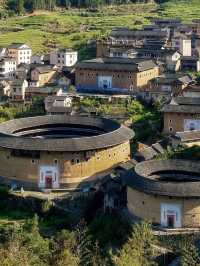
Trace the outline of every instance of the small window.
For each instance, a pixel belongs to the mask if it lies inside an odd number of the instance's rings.
[[[81,161],[78,159],[76,159],[76,163],[79,163]]]
[[[172,123],[172,120],[170,118],[169,123]]]
[[[31,161],[32,164],[35,164],[35,160],[33,158]]]
[[[54,159],[54,164],[58,164],[58,160],[56,159]]]
[[[171,128],[170,126],[169,131],[172,132],[173,130],[172,126]]]

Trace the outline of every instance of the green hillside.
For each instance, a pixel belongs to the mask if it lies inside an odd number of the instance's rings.
[[[132,28],[138,28],[145,24],[150,23],[149,17],[155,17],[159,16],[164,17],[180,17],[187,21],[200,16],[200,7],[199,0],[191,0],[189,5],[187,1],[179,1],[177,0],[158,5],[153,3],[149,4],[134,4],[114,6],[106,6],[99,9],[98,12],[89,12],[84,9],[73,9],[61,11],[38,11],[30,15],[17,17],[12,17],[2,20],[0,24],[0,46],[5,46],[13,42],[26,42],[33,48],[34,52],[44,52],[49,51],[54,44],[64,47],[72,47],[78,49],[81,54],[81,58],[85,58],[87,54],[85,48],[89,40],[100,38],[108,32],[114,27],[121,26],[128,26]]]

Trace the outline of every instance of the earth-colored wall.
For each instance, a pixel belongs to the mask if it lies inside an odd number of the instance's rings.
[[[196,115],[191,114],[179,113],[164,113],[164,133],[169,134],[175,134],[173,133],[184,131],[184,119],[195,119],[200,118],[200,114],[194,114]],[[170,131],[170,126],[172,129],[172,131]]]
[[[127,192],[128,207],[130,212],[136,216],[140,218],[149,220],[155,223],[160,224],[160,207],[161,203],[181,204],[182,208],[182,227],[200,227],[200,199],[191,198],[185,199],[187,198],[178,198],[163,196],[157,196],[140,192],[132,188],[128,187]]]
[[[100,70],[90,69],[92,68],[85,69],[77,67],[76,69],[75,76],[75,82],[76,86],[98,86],[98,76],[112,76],[112,87],[115,88],[130,89],[132,85],[134,87],[139,87],[146,86],[149,80],[153,79],[159,75],[159,68],[157,67],[141,72],[137,73],[136,72],[122,71],[116,71]]]
[[[60,174],[60,188],[66,184],[74,183],[78,183],[89,177],[93,176],[97,173],[104,171],[122,162],[128,161],[130,158],[130,146],[129,142],[127,142],[113,147],[97,150],[96,151],[72,153],[68,152],[40,152],[40,159],[34,159],[33,162],[31,158],[19,157],[11,156],[10,150],[2,148],[0,150],[0,176],[7,178],[38,183],[40,166],[45,166],[43,165],[52,166],[57,166]]]

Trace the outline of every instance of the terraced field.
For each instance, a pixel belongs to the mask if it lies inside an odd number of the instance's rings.
[[[52,12],[45,12],[43,11],[22,17],[14,17],[1,21],[0,26],[0,46],[5,46],[13,42],[27,42],[33,49],[33,51],[39,53],[51,50],[55,44],[62,47],[72,47],[79,50],[81,58],[86,58],[88,55],[88,49],[87,45],[90,41],[102,37],[114,27],[118,27],[127,26],[131,28],[140,28],[142,25],[150,23],[149,18],[158,16],[165,17],[180,17],[187,21],[200,17],[200,5],[199,0],[191,0],[189,3],[185,0],[176,0],[161,5],[151,4],[135,4],[116,6],[109,6],[103,8],[97,12],[87,12],[86,10],[82,9],[61,10]],[[91,51],[89,54],[92,55]]]

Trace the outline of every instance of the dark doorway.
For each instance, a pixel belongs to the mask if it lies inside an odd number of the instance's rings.
[[[167,224],[169,228],[174,228],[174,226],[175,216],[173,215],[167,215]]]
[[[48,189],[52,188],[52,176],[46,176],[45,179],[45,188],[50,188]]]

